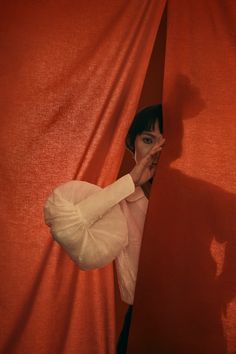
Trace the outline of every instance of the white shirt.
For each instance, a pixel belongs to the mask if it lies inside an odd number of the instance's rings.
[[[44,210],[45,222],[51,228],[51,232],[55,240],[60,243],[74,261],[84,270],[93,269],[102,267],[115,260],[116,267],[119,286],[122,300],[129,304],[133,303],[143,229],[148,205],[148,201],[141,187],[135,187],[131,174],[127,174],[103,189],[93,184],[83,181],[72,181],[65,183],[54,189],[45,203]]]

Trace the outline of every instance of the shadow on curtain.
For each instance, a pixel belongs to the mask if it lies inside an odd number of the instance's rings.
[[[167,21],[167,36],[164,83],[164,126],[166,141],[153,187],[145,226],[128,353],[189,354],[236,354],[236,231],[235,218],[236,208],[236,160],[235,141],[236,131],[234,120],[236,108],[233,96],[235,89],[235,52],[234,37],[236,8],[233,1],[220,2],[168,1]]]

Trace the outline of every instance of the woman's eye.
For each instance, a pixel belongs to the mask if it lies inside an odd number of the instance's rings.
[[[145,144],[151,144],[153,142],[152,139],[153,138],[149,138],[145,137],[144,136],[143,141]]]

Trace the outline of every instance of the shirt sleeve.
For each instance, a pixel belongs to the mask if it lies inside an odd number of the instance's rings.
[[[92,225],[94,222],[103,217],[104,214],[111,208],[127,197],[135,191],[135,186],[132,178],[130,174],[128,174],[120,178],[110,185],[93,194],[76,204],[77,209],[84,223],[88,226]]]
[[[119,202],[124,199],[135,191],[135,187],[131,175],[127,174],[103,189],[99,187],[83,181],[70,181],[54,189],[46,201],[44,208],[44,216],[46,224],[50,227],[53,237],[68,253],[71,258],[84,270],[89,269],[100,268],[113,261],[128,242],[128,232],[126,219],[120,208]]]

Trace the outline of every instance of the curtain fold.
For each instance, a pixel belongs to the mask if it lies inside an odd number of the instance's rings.
[[[100,270],[84,272],[79,270],[52,239],[43,221],[43,205],[52,188],[71,179],[80,179],[103,186],[113,182],[117,175],[124,151],[124,138],[136,110],[158,27],[165,3],[165,0],[125,1],[71,1],[43,2],[27,1],[10,3],[5,1],[1,2],[1,30],[0,34],[2,51],[0,84],[1,92],[0,164],[1,194],[1,248],[0,267],[1,290],[0,294],[1,318],[0,350],[2,354],[79,354],[115,353],[115,333],[113,271],[112,264]]]
[[[164,130],[166,141],[153,185],[145,227],[139,269],[128,353],[190,354],[234,354],[236,350],[236,229],[235,223],[236,209],[236,151],[235,147],[236,127],[234,120],[236,108],[234,96],[236,89],[235,64],[235,39],[236,7],[234,1],[203,1],[169,0],[167,11],[167,35],[164,80]]]

